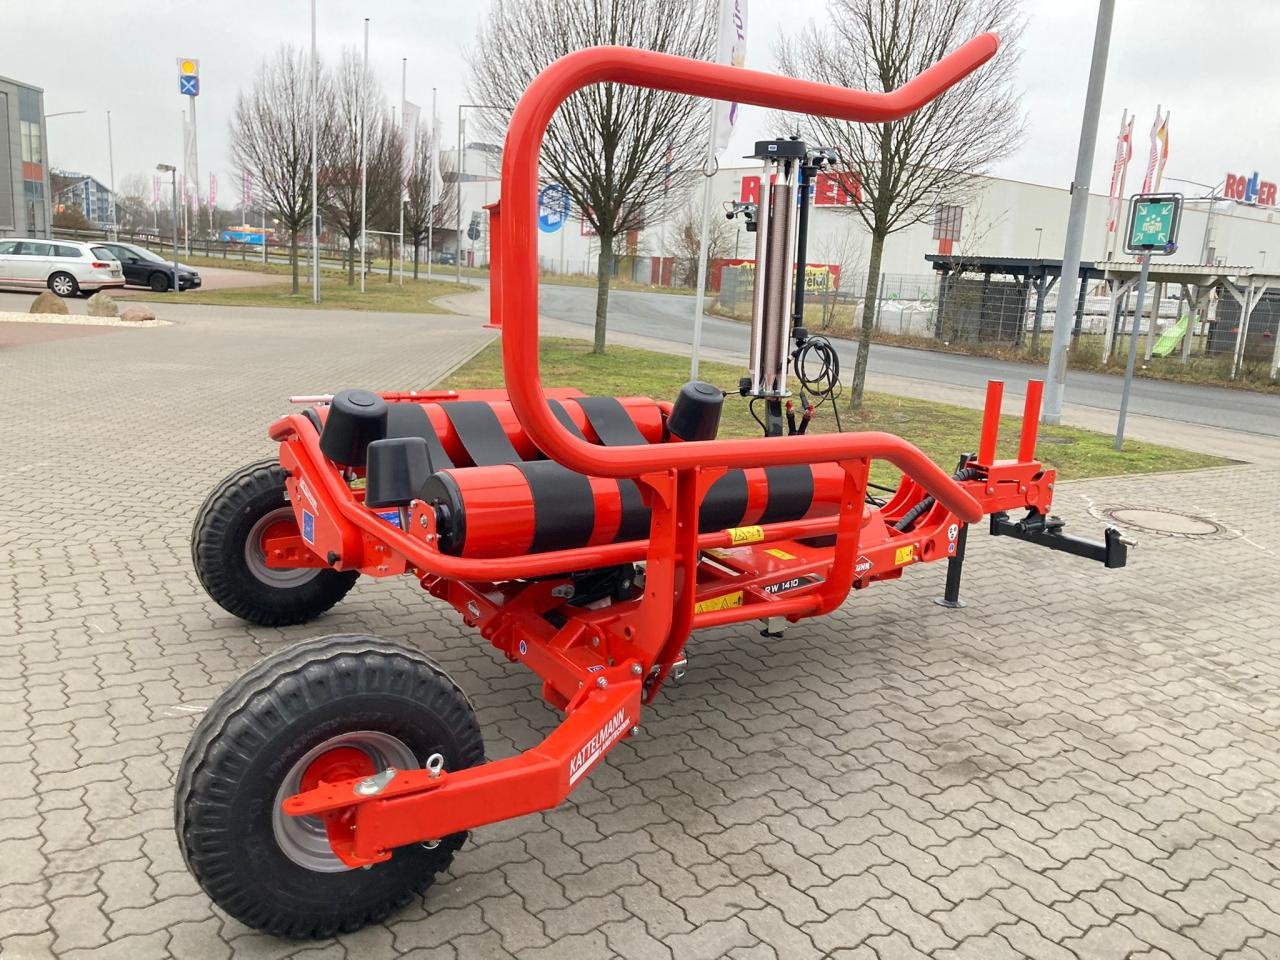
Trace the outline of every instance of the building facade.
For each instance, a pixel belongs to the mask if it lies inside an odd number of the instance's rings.
[[[49,172],[46,155],[46,132],[42,89],[0,76],[0,236],[49,236],[52,218]]]
[[[87,220],[96,228],[102,230],[114,230],[114,207],[110,188],[88,174],[69,171],[53,170],[50,179],[53,195],[53,208],[55,213],[68,209],[76,209],[82,212]]]
[[[892,234],[885,243],[881,269],[886,276],[930,280],[932,266],[924,256],[941,252],[964,257],[1062,258],[1071,196],[1065,188],[986,176],[974,176],[963,199],[939,208],[920,210],[918,221]],[[1178,252],[1162,261],[1187,264],[1226,263],[1263,268],[1280,264],[1280,208],[1262,182],[1251,202],[1220,191],[1215,200],[1197,198],[1187,191]],[[859,198],[835,180],[819,183],[811,213],[807,260],[813,264],[835,264],[861,288],[870,252],[870,236],[856,209]],[[701,220],[701,182],[681,196],[669,198],[666,215],[647,223],[644,229],[630,235],[618,253],[635,255],[628,265],[638,282],[666,274],[646,259],[687,257],[687,246],[680,242],[686,226]],[[761,167],[723,167],[712,177],[713,228],[720,231],[721,258],[754,260],[756,235],[745,231],[742,219],[726,222],[722,212],[731,201],[755,201]],[[538,231],[540,268],[547,273],[595,274],[599,243],[578,209],[573,209],[557,229]],[[482,265],[488,262],[488,222],[482,206],[498,198],[500,187],[497,171],[470,174],[461,185],[462,260]],[[1107,234],[1108,197],[1091,193],[1082,258],[1089,261],[1123,258],[1124,210],[1117,234]],[[473,240],[465,230],[473,222],[481,227]],[[446,250],[454,247],[452,234],[444,241]],[[1169,181],[1164,190],[1181,186]]]

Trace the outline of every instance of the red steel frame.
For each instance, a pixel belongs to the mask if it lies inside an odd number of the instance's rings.
[[[289,415],[271,426],[296,512],[314,517],[314,540],[305,544],[295,531],[273,531],[265,542],[268,563],[284,567],[311,564],[387,577],[410,572],[512,660],[523,661],[543,679],[545,698],[567,716],[540,745],[519,755],[453,772],[399,771],[378,793],[365,797],[354,792],[359,777],[321,783],[284,801],[286,814],[324,816],[333,850],[351,867],[386,860],[393,848],[552,807],[637,723],[641,704],[655,697],[694,629],[764,618],[800,619],[833,611],[854,588],[899,576],[906,565],[952,556],[959,525],[976,522],[988,513],[1031,506],[1048,513],[1055,475],[1033,459],[1041,384],[1029,385],[1018,459],[996,460],[1002,385],[990,385],[974,478],[956,482],[905,439],[878,431],[605,448],[574,436],[553,417],[545,400],[564,392],[543,390],[539,373],[535,218],[539,150],[547,125],[562,100],[593,82],[616,82],[864,122],[885,122],[906,116],[946,91],[995,54],[997,38],[984,33],[893,93],[867,93],[628,48],[604,47],[575,52],[551,65],[527,89],[512,116],[504,152],[502,211],[491,210],[503,258],[491,284],[495,321],[503,322],[503,357],[511,405],[529,439],[555,461],[590,476],[635,478],[652,512],[648,540],[501,558],[459,558],[437,550],[434,508],[414,501],[402,531],[363,506],[357,484],[321,454],[316,429],[304,415]],[[846,476],[838,515],[700,534],[695,519],[705,492],[729,467],[838,462]],[[642,595],[596,609],[567,605],[559,590],[573,572],[644,562]],[[864,506],[870,461],[888,460],[905,475],[895,496],[880,510]],[[497,398],[501,392],[383,394],[391,402]],[[892,525],[927,495],[936,502],[906,533]],[[833,536],[834,544],[818,548],[798,541]],[[555,628],[543,613],[560,611],[565,625]],[[792,587],[782,594],[767,590],[782,579]]]

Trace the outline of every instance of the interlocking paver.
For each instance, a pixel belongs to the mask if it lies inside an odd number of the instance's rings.
[[[1198,474],[1060,484],[1057,508],[1080,533],[1096,533],[1109,503],[1210,512],[1244,537],[1198,541],[1146,536],[1122,573],[1001,540],[972,537],[962,611],[933,606],[943,572],[936,566],[907,569],[902,582],[861,592],[836,614],[763,642],[751,626],[710,631],[690,644],[691,671],[646,713],[643,736],[620,747],[562,810],[478,830],[440,883],[386,924],[327,945],[267,939],[217,915],[186,872],[171,834],[171,778],[201,707],[260,655],[317,632],[366,631],[412,640],[443,662],[476,701],[492,758],[534,745],[556,722],[530,675],[511,668],[410,583],[364,583],[318,624],[278,631],[246,627],[206,600],[188,566],[191,516],[212,483],[240,464],[271,454],[264,427],[285,409],[284,396],[352,386],[425,386],[484,341],[471,319],[290,313],[255,322],[211,308],[162,331],[134,331],[0,351],[0,379],[28,404],[0,408],[0,441],[20,454],[0,470],[7,495],[0,502],[0,955],[18,957],[556,957],[954,957],[1259,956],[1280,956],[1280,814],[1280,673],[1277,470],[1251,465]]]

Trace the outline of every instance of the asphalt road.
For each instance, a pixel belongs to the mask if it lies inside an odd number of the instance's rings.
[[[1134,380],[1129,409],[1131,413],[1212,427],[1280,437],[1280,396],[1138,378]],[[1025,380],[1045,376],[1044,366],[876,344],[870,354],[869,369],[875,373],[982,390],[989,378],[1005,379],[1008,394],[1021,395]],[[610,329],[686,344],[692,344],[693,297],[678,295],[613,290],[609,303]],[[540,290],[540,312],[545,316],[590,327],[594,322],[595,288],[543,284]],[[1120,376],[1070,371],[1066,397],[1071,404],[1118,412],[1124,379]],[[746,357],[747,335],[744,324],[709,316],[704,319],[702,341],[704,347]],[[857,345],[855,341],[835,340],[843,371],[852,371]]]
[[[1280,396],[1163,381],[1136,379],[1129,408],[1132,414],[1280,438]],[[1006,394],[1018,397],[1026,380],[1045,375],[1042,366],[876,344],[870,355],[870,372],[981,391],[989,377],[1006,380]],[[626,291],[613,291],[610,296],[610,329],[680,344],[692,344],[692,296]],[[540,289],[540,314],[587,328],[594,324],[595,288],[545,284]],[[1066,398],[1072,405],[1118,412],[1123,381],[1118,376],[1071,371]],[[748,347],[746,325],[715,317],[706,317],[703,326],[704,348],[744,358]],[[27,310],[32,295],[0,292],[0,310]],[[855,341],[835,340],[843,371],[851,371],[857,346]],[[83,301],[72,305],[72,312],[83,312]],[[484,283],[467,277],[469,283]]]

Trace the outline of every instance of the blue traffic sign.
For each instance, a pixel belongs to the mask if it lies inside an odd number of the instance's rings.
[[[571,200],[568,191],[561,185],[553,183],[542,187],[538,194],[538,227],[541,232],[554,233],[560,230],[569,217],[571,209]]]
[[[180,84],[180,94],[194,97],[199,95],[199,76],[180,76],[179,80]]]

